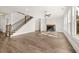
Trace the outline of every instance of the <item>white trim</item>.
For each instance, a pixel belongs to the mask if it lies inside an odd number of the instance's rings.
[[[77,37],[72,37],[72,35],[70,35],[66,32],[64,31],[65,36],[69,39],[68,40],[76,52],[79,53],[79,40],[77,39],[75,38]]]

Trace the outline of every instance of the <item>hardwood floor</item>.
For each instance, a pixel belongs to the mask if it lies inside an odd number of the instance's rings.
[[[73,48],[69,42],[68,43],[67,39],[63,33],[59,32],[54,32],[48,33],[50,32],[43,32],[41,33],[37,32],[33,32],[35,33],[31,33],[19,35],[8,39],[8,38],[5,39],[0,49],[0,52],[9,53],[74,53],[75,52]]]
[[[5,37],[4,33],[2,32],[0,32],[0,39],[2,39],[2,41]]]

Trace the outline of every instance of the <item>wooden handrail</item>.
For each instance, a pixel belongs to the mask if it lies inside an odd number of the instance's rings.
[[[24,16],[26,17],[13,24],[11,30],[12,34],[19,29],[25,24],[32,18],[34,17],[28,16]]]
[[[28,16],[24,16],[26,17],[22,19],[12,25],[11,24],[7,25],[6,26],[6,31],[5,36],[8,37],[9,37],[15,32],[19,29],[25,24],[32,18],[34,17]]]

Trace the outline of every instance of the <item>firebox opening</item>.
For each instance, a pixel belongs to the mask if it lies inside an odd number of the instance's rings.
[[[56,26],[54,25],[47,25],[47,30],[48,32],[52,32],[56,31]]]

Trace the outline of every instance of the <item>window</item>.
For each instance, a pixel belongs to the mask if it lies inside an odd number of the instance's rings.
[[[68,29],[67,25],[68,27],[67,20],[67,13],[64,18],[64,29],[67,33],[67,27]]]
[[[68,33],[71,34],[71,8],[68,12]]]
[[[76,7],[76,22],[77,28],[76,26],[77,30],[78,31],[76,31],[78,36],[79,32],[79,7]]]
[[[64,30],[70,34],[71,34],[71,9],[69,9],[67,14],[65,15],[64,22]]]
[[[79,30],[77,29],[76,31],[76,27],[77,28],[79,28],[79,25],[76,26],[76,17],[77,19],[76,15],[75,11],[76,13],[76,8],[75,7],[71,7],[66,14],[64,18],[64,28],[65,32],[66,32],[71,35],[74,36],[76,36],[76,32],[79,32]],[[78,13],[78,12],[77,11],[77,13]],[[77,24],[78,24],[78,23],[77,22]]]

